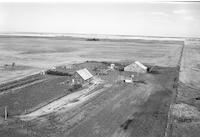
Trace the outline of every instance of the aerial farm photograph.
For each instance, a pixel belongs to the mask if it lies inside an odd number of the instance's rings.
[[[200,137],[200,1],[179,1],[157,0],[151,1],[125,0],[23,0],[0,0],[0,137]]]

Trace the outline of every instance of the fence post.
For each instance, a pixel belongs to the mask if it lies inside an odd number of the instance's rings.
[[[7,120],[7,106],[5,106],[5,120]]]

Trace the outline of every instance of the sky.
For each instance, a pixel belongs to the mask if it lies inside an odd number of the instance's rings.
[[[85,2],[41,2],[9,2],[0,2],[0,32],[37,32],[60,33],[75,33],[98,34],[107,34],[130,35],[160,36],[185,37],[200,37],[200,2],[135,2],[133,3],[129,1],[113,2],[114,1],[106,2],[91,2],[93,1]]]

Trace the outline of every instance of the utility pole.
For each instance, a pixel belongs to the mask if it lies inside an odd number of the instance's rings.
[[[7,120],[7,106],[5,106],[5,120]]]

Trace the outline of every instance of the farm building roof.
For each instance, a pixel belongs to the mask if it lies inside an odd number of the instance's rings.
[[[145,66],[141,63],[137,61],[135,61],[135,62],[129,65],[124,68],[124,71],[139,72],[143,72],[142,73],[146,72],[147,68],[146,66]]]
[[[147,68],[147,67],[143,65],[143,64],[138,61],[135,61],[135,65],[136,64],[142,68],[146,70]]]
[[[93,77],[93,75],[85,68],[77,71],[76,72],[85,80],[87,80]]]

